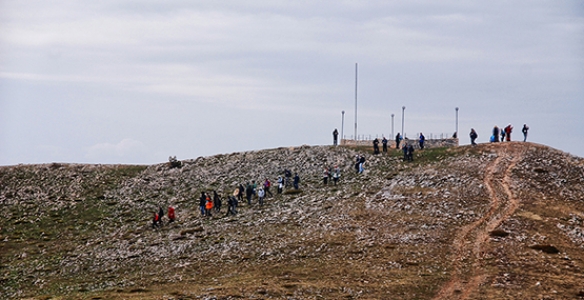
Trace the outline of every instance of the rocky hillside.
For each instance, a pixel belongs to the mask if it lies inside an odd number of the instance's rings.
[[[413,162],[403,162],[398,151],[375,156],[366,148],[314,147],[283,148],[183,160],[181,168],[171,168],[169,164],[134,166],[49,164],[0,167],[0,298],[5,299],[576,299],[584,297],[584,160],[541,145],[513,142],[417,151]],[[238,184],[270,178],[273,183],[285,168],[300,173],[300,190],[286,188],[283,194],[267,197],[265,205],[240,203],[237,216],[226,216],[225,196],[230,195]],[[223,209],[211,217],[202,217],[198,209],[198,199],[202,191],[218,191],[223,199]],[[158,206],[176,206],[177,222],[152,229],[151,218]],[[338,165],[343,171],[339,185],[322,185],[323,168]],[[365,173],[357,175],[353,167],[356,155],[366,155]]]

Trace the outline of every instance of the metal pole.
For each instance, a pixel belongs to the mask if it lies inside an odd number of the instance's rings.
[[[402,127],[401,132],[402,138],[405,138],[404,127],[404,112],[406,107],[404,105],[402,108]]]
[[[391,135],[390,139],[394,137],[394,115],[392,112],[391,117]]]
[[[358,74],[358,65],[356,62],[355,67],[355,135],[357,141],[357,92]]]
[[[344,128],[344,116],[345,112],[343,109],[342,114],[342,123],[341,138],[341,142],[343,138]]]
[[[457,139],[458,137],[458,114],[459,108],[457,107],[455,108],[456,114],[456,125],[455,129],[456,129],[455,131]]]

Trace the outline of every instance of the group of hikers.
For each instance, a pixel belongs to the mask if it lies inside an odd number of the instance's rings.
[[[155,228],[159,228],[163,226],[163,222],[162,219],[164,215],[164,211],[160,205],[159,208],[158,212],[154,212],[152,227]],[[172,205],[168,207],[168,212],[167,216],[169,221],[168,222],[169,224],[174,222],[176,217],[175,214],[175,209]]]
[[[245,185],[239,184],[235,189],[231,195],[227,196],[227,202],[228,208],[225,216],[233,215],[237,215],[237,208],[240,202],[246,200],[248,205],[252,205],[252,200],[255,198],[260,206],[264,206],[264,201],[267,196],[273,197],[271,190],[272,182],[266,177],[263,183],[259,184],[254,181],[249,182]],[[213,213],[220,213],[222,206],[222,198],[214,189],[211,197],[211,192],[202,191],[199,200],[199,209],[202,216],[211,217]],[[282,175],[278,176],[277,183],[277,193],[282,194],[285,187],[293,186],[294,189],[299,189],[300,177],[297,172],[292,178],[292,172],[286,168]],[[159,205],[159,211],[154,213],[152,227],[159,228],[163,226],[162,219],[164,212]],[[169,206],[167,215],[170,223],[175,222],[175,207]],[[333,180],[336,184],[340,175],[340,169],[336,168],[333,174]]]
[[[511,141],[511,135],[513,128],[511,123],[504,128],[500,129],[498,126],[494,126],[492,134],[490,138],[490,142]],[[388,139],[383,135],[381,142],[377,137],[373,141],[373,150],[374,154],[380,154],[379,144],[381,143],[383,153],[387,153],[388,145]],[[401,148],[404,154],[404,160],[408,161],[412,161],[414,148],[406,139]],[[471,141],[471,145],[475,146],[478,135],[474,128],[471,128],[469,135]],[[395,149],[400,149],[400,145],[403,140],[403,138],[398,131],[395,137]],[[419,146],[422,151],[425,146],[425,136],[421,132],[418,139]],[[522,132],[524,137],[523,141],[526,142],[529,128],[525,123],[522,128]],[[333,132],[333,145],[337,145],[338,132],[336,128]],[[458,136],[456,132],[453,136],[454,137]],[[358,167],[356,167],[358,172],[359,172]]]
[[[396,149],[400,149],[400,143],[401,145],[401,149],[404,155],[404,161],[413,161],[414,146],[406,140],[407,141],[403,142],[403,138],[400,133],[397,133],[395,140]],[[425,146],[425,136],[421,132],[418,139],[419,148],[423,150]],[[380,142],[378,138],[375,138],[373,141],[374,154],[380,154],[379,145]],[[387,153],[388,145],[388,140],[382,135],[381,145],[382,143],[382,149],[383,153]]]
[[[495,125],[492,131],[492,134],[490,138],[490,142],[502,142],[507,141],[507,142],[511,141],[511,135],[513,128],[511,124],[509,124],[505,127],[500,129],[499,127]],[[476,140],[478,137],[478,135],[474,129],[475,128],[471,128],[471,132],[469,134],[471,141],[471,145],[476,145]],[[525,123],[522,128],[522,132],[524,137],[523,141],[526,142],[529,128]]]
[[[325,167],[323,173],[323,185],[327,185],[330,180],[331,182],[331,178],[334,185],[337,185],[341,175],[341,169],[340,169],[337,164],[332,170],[333,171],[329,171],[329,168]]]
[[[264,205],[264,201],[267,196],[273,197],[274,196],[270,189],[273,183],[267,178],[262,183],[258,184],[255,180],[248,182],[244,187],[243,183],[236,186],[232,194],[227,197],[228,208],[225,216],[237,214],[237,207],[240,202],[246,201],[248,205],[252,205],[252,200],[256,198],[260,207]],[[221,198],[217,192],[213,190],[213,195],[212,199],[207,193],[203,191],[200,198],[199,205],[201,216],[212,216],[213,207],[216,212],[220,212],[222,204]],[[277,183],[277,194],[281,194],[285,186],[289,186],[291,181],[294,189],[299,189],[300,178],[297,172],[293,178],[291,177],[292,172],[286,169],[284,172],[284,176],[278,176]]]

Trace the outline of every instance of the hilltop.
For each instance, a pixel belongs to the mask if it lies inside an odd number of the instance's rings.
[[[0,167],[0,299],[410,299],[584,299],[584,159],[544,146],[531,143],[509,142],[416,151],[414,162],[404,162],[396,149],[385,155],[372,155],[370,149],[325,146],[272,149],[182,160],[182,168],[171,168],[167,163],[149,166],[54,164]],[[286,189],[283,194],[267,198],[264,206],[240,204],[238,216],[225,217],[225,196],[231,194],[237,184],[269,177],[273,183],[285,168],[301,175],[300,190]],[[197,210],[200,191],[217,190],[224,198],[223,213],[202,218]],[[178,222],[152,230],[150,217],[159,205],[176,207]],[[339,185],[322,185],[322,168],[336,165],[344,170]],[[366,155],[366,172],[356,175],[353,165],[356,155]]]

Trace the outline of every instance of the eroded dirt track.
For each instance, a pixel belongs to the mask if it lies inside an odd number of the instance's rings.
[[[514,213],[519,206],[519,201],[514,195],[511,189],[511,172],[515,166],[524,157],[520,149],[507,146],[499,149],[496,159],[488,166],[484,178],[484,184],[489,193],[490,205],[488,212],[476,221],[463,227],[454,239],[453,247],[455,256],[453,260],[453,276],[440,290],[434,299],[469,299],[477,289],[485,280],[487,276],[482,267],[483,250],[485,245],[489,240],[490,233]]]

